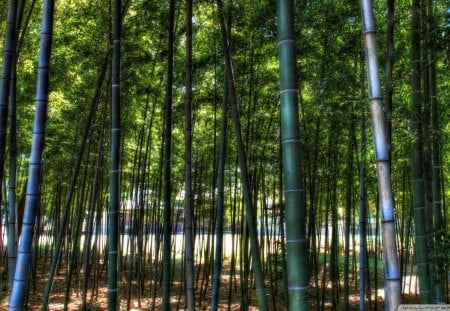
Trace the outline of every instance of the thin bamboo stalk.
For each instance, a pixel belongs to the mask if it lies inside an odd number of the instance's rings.
[[[17,70],[17,55],[16,51],[13,55],[13,62],[11,70],[11,76],[10,87],[8,116],[9,120],[9,128],[10,132],[9,137],[9,168],[8,191],[8,241],[7,245],[8,261],[8,279],[9,289],[12,289],[17,258],[17,234],[16,225],[17,221],[16,210],[17,159],[17,139],[16,116],[16,98],[17,82],[16,78]],[[20,20],[19,14],[24,11],[19,9],[18,10],[18,19]],[[17,38],[18,26],[16,23],[16,36]]]
[[[121,0],[114,0],[113,17],[113,31],[111,75],[111,120],[110,173],[110,184],[109,188],[110,194],[109,226],[108,231],[108,311],[115,311],[119,309],[118,298],[118,267],[119,221],[120,197],[120,182],[119,184],[120,170],[119,166],[120,160],[120,146],[121,136],[120,113],[121,96],[120,89],[120,67],[121,55],[120,51],[121,43],[121,37],[122,9]]]
[[[6,134],[7,130],[8,108],[8,102],[10,94],[11,77],[12,69],[16,67],[14,65],[15,61],[14,57],[16,37],[16,23],[18,0],[9,0],[6,30],[5,37],[5,43],[3,53],[3,63],[0,84],[0,169],[0,185],[2,185],[4,176],[4,168],[7,135]],[[0,192],[0,199],[1,197],[3,192]]]
[[[70,183],[64,208],[61,224],[59,227],[59,232],[57,236],[53,258],[46,285],[44,295],[44,299],[41,308],[43,310],[47,310],[49,299],[51,292],[54,277],[58,263],[58,260],[60,256],[62,243],[66,233],[67,224],[77,181],[81,167],[83,157],[86,146],[86,142],[88,138],[98,102],[100,94],[100,92],[108,66],[108,61],[110,58],[110,52],[109,49],[105,56],[104,62],[101,68],[100,74],[97,82],[97,86],[91,105],[84,130],[83,136],[80,144],[80,148],[77,159],[75,164]]]
[[[192,134],[193,130],[192,119],[192,15],[193,7],[192,0],[186,0],[186,43],[185,86],[186,90],[185,97],[185,169],[185,226],[184,231],[185,237],[185,258],[186,308],[191,311],[195,310],[195,281],[194,268],[194,238],[193,229],[194,215],[193,211],[194,207],[194,198],[192,186]]]
[[[260,309],[264,311],[268,309],[264,280],[264,275],[262,270],[259,243],[257,237],[257,233],[255,215],[248,171],[247,158],[243,138],[238,104],[237,100],[234,76],[228,35],[225,24],[225,19],[222,0],[216,0],[218,9],[220,26],[221,30],[227,77],[230,89],[230,94],[231,108],[235,130],[238,153],[238,161],[240,169],[242,186],[243,186],[245,206],[245,212],[246,222],[249,228],[249,235],[251,246],[250,248],[254,273],[255,277],[256,293]]]
[[[16,131],[16,68],[17,62],[15,50],[15,46],[17,34],[17,30],[16,20],[18,8],[18,0],[9,0],[6,33],[0,89],[0,184],[4,182],[3,177],[4,173],[3,166],[5,161],[6,135],[7,120],[9,115],[10,121],[10,150],[9,169],[8,192],[8,209],[7,213],[8,221],[7,231],[8,237],[7,249],[8,257],[8,281],[9,289],[12,289],[17,258],[17,252],[16,213],[16,158],[17,154]],[[8,112],[8,98],[10,103],[10,107]],[[2,196],[0,192],[0,201]]]
[[[215,233],[215,244],[214,253],[215,251],[212,289],[211,306],[211,311],[217,310],[219,297],[220,277],[222,265],[223,234],[224,199],[224,187],[225,165],[226,146],[227,128],[227,106],[228,97],[227,95],[228,91],[227,82],[225,78],[222,106],[221,134],[220,138],[219,155],[219,162],[217,178],[218,179],[217,184],[216,222]]]
[[[172,182],[171,173],[172,163],[171,165],[172,149],[172,111],[173,89],[174,44],[175,0],[170,0],[169,10],[168,45],[167,72],[166,98],[165,101],[165,122],[164,145],[164,206],[163,229],[163,257],[162,261],[163,265],[162,274],[162,288],[163,304],[162,309],[165,311],[169,311],[170,307],[170,295],[171,273],[171,213],[172,215],[171,206]]]
[[[366,278],[366,265],[367,243],[367,203],[365,183],[366,175],[366,165],[365,161],[366,147],[366,125],[365,110],[363,107],[361,110],[361,151],[359,179],[360,194],[359,195],[360,202],[359,203],[359,240],[360,238],[359,263],[359,310],[364,311],[365,309]]]

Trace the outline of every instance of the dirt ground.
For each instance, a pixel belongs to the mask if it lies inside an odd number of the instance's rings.
[[[137,283],[133,280],[131,290],[130,299],[128,303],[128,283],[124,274],[120,281],[120,310],[151,310],[153,305],[152,294],[153,284],[146,282],[142,297],[138,300]],[[98,279],[96,293],[92,298],[92,284],[89,284],[89,292],[87,296],[87,310],[107,310],[107,285],[106,274],[103,270]],[[43,299],[43,294],[46,283],[46,274],[39,271],[43,271],[41,264],[37,271],[35,287],[31,281],[29,300],[29,310],[40,310]],[[228,298],[229,278],[225,276],[221,278],[219,300],[219,310],[242,310],[241,305],[241,290],[233,290],[231,297],[231,308],[228,309]],[[64,291],[66,279],[66,273],[65,269],[60,269],[55,279],[50,300],[49,310],[64,310]],[[181,278],[180,271],[175,270],[174,281],[171,290],[171,310],[184,310],[184,300],[183,289],[180,282]],[[82,302],[81,287],[81,277],[73,276],[70,291],[70,301],[68,305],[68,310],[73,311],[81,309]],[[274,299],[268,294],[269,310],[286,310],[286,302],[282,280],[278,280],[276,286],[277,294]],[[5,272],[2,268],[0,310],[7,310],[8,298],[6,294],[7,288],[7,277]],[[211,290],[209,286],[202,297],[196,296],[198,310],[209,310],[210,294]],[[358,310],[359,296],[357,288],[353,285],[350,289],[350,310]],[[341,307],[333,308],[331,302],[331,288],[328,283],[326,291],[324,310],[340,310]],[[384,310],[383,292],[380,288],[377,292],[377,310]],[[418,303],[418,296],[414,293],[403,296],[403,303]],[[254,291],[250,291],[249,311],[258,310],[256,300],[254,296]],[[316,288],[310,287],[311,310],[316,309]],[[161,291],[156,289],[155,310],[161,310]],[[371,303],[374,307],[375,294],[373,293]],[[227,275],[228,267],[224,267],[223,274]],[[267,283],[266,291],[270,293],[270,284]],[[235,280],[239,286],[239,276]],[[320,287],[318,292],[323,293]],[[341,301],[338,306],[343,306]],[[382,285],[382,280],[378,283]]]

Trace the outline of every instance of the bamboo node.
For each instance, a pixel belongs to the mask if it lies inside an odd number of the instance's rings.
[[[394,220],[392,219],[384,219],[386,220],[381,220],[382,225],[383,224],[388,223],[394,223]]]
[[[288,291],[295,291],[308,290],[309,288],[309,286],[290,286],[292,287],[288,287]]]
[[[415,209],[413,210],[418,210],[425,209],[425,206],[418,206],[413,208]]]
[[[296,42],[292,39],[283,39],[282,41],[281,39],[278,43],[279,46],[284,43],[294,43]]]
[[[298,189],[286,189],[285,188],[284,193],[297,192],[303,192],[304,190],[300,188],[296,188]]]
[[[369,97],[369,101],[380,100],[382,100],[382,96],[371,96],[373,97]]]
[[[287,88],[287,89],[280,90],[280,95],[285,93],[292,92],[298,93],[298,89],[294,88],[296,89],[291,88]]]
[[[384,162],[389,162],[389,158],[387,156],[386,158],[383,157],[375,159],[375,162],[381,162],[379,163]]]
[[[291,139],[286,139],[282,141],[282,144],[291,143],[296,143],[300,141],[301,140],[297,138],[293,138]]]
[[[304,238],[302,239],[295,239],[289,240],[288,238],[287,243],[294,243],[303,242],[307,239]]]
[[[375,28],[371,28],[363,30],[363,35],[369,34],[373,33],[374,35],[376,32]]]

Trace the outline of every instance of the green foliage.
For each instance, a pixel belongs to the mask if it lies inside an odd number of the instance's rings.
[[[345,204],[345,177],[348,125],[353,121],[356,133],[360,133],[359,115],[362,105],[366,105],[360,13],[357,2],[339,1],[311,1],[297,0],[295,4],[296,24],[295,28],[300,109],[300,122],[307,215],[315,215],[316,225],[323,225],[331,208],[342,209]],[[49,217],[54,207],[54,190],[59,183],[67,189],[103,59],[111,44],[111,14],[110,1],[102,0],[57,0],[51,74],[51,87],[43,175],[44,183],[42,199]],[[259,217],[262,204],[262,184],[269,193],[274,215],[278,215],[280,188],[280,130],[276,16],[274,0],[266,1],[227,1],[224,6],[231,15],[231,49],[244,138],[252,184],[258,195],[255,199]],[[167,1],[140,1],[131,1],[123,20],[121,73],[122,115],[121,187],[123,193],[132,193],[136,185],[135,157],[140,147],[139,137],[142,130],[151,143],[147,156],[144,185],[151,193],[147,207],[156,208],[161,166],[160,162],[163,128],[167,48]],[[214,188],[217,169],[224,68],[224,61],[216,8],[211,1],[194,1],[193,78],[193,171],[197,227],[214,214]],[[410,8],[408,2],[397,2],[396,6],[394,43],[392,184],[396,201],[396,215],[398,219],[411,217],[410,165],[413,142],[410,126],[411,93],[410,84]],[[18,137],[19,171],[18,188],[22,193],[30,149],[39,44],[41,1],[37,1],[31,16],[18,61]],[[446,103],[450,102],[448,1],[433,1],[435,30],[423,39],[428,43],[435,43],[437,50],[436,66],[443,185],[450,184],[450,110]],[[184,7],[180,5],[176,15],[172,175],[174,199],[183,189],[184,120],[183,115],[185,38]],[[97,157],[102,157],[101,202],[106,202],[109,140],[109,131],[105,132],[103,153],[97,154],[103,107],[109,113],[110,81],[106,81],[101,88],[99,103],[89,139],[89,155],[85,155],[82,170],[87,177],[78,180],[77,197],[81,201],[83,186],[91,192],[93,171]],[[237,149],[233,131],[228,130],[225,184],[225,227],[230,227],[236,190],[238,205],[242,200],[240,179],[235,177]],[[385,88],[386,13],[385,2],[375,1],[375,11],[378,33],[380,75]],[[375,167],[367,166],[368,217],[375,218],[377,206]],[[4,38],[7,1],[0,1],[0,38]],[[371,131],[368,127],[367,163],[372,163]],[[355,150],[355,161],[361,158],[359,147]],[[438,256],[449,256],[446,246]],[[448,190],[442,194],[447,203],[450,196]],[[358,186],[356,169],[353,175],[354,185]],[[360,135],[356,134],[355,146],[359,146]],[[25,16],[29,11],[31,1],[27,1]],[[147,96],[149,101],[145,116]],[[441,230],[448,232],[448,225]],[[155,110],[150,114],[154,102]]]

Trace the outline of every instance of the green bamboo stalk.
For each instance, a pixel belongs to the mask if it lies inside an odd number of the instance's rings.
[[[262,270],[259,245],[257,234],[255,215],[248,171],[246,153],[243,138],[235,85],[233,68],[228,35],[225,23],[225,18],[222,0],[216,0],[217,5],[222,38],[222,42],[224,54],[227,79],[229,84],[230,98],[233,119],[235,130],[238,154],[238,161],[240,169],[242,186],[243,186],[245,206],[245,216],[248,227],[251,246],[250,248],[255,279],[256,294],[259,306],[262,311],[268,310],[266,294],[264,282],[264,275]]]
[[[83,270],[83,281],[82,288],[83,292],[82,303],[82,310],[86,310],[86,299],[87,294],[88,282],[90,275],[91,266],[90,262],[91,258],[91,242],[93,231],[94,212],[96,203],[99,201],[100,183],[102,164],[102,152],[103,144],[104,130],[106,123],[106,105],[104,105],[102,114],[103,114],[101,123],[97,153],[97,157],[96,162],[94,168],[95,168],[93,184],[93,188],[91,192],[91,197],[89,201],[87,224],[86,233],[84,243],[84,250],[85,254]],[[100,227],[97,221],[97,226],[96,235],[100,231]],[[78,217],[82,217],[79,214]]]
[[[175,0],[170,0],[169,11],[169,25],[168,30],[169,34],[168,41],[167,78],[165,106],[165,122],[164,145],[164,205],[163,228],[163,257],[162,261],[163,265],[162,274],[162,284],[163,304],[162,309],[165,311],[169,311],[170,307],[170,295],[171,273],[171,202],[172,186],[171,171],[172,165],[171,161],[172,153],[172,112],[173,90],[174,42],[174,38],[175,6]]]
[[[360,241],[359,260],[359,300],[360,298],[359,307],[359,311],[364,311],[365,309],[366,276],[367,239],[366,232],[367,234],[367,203],[365,183],[366,175],[366,165],[365,161],[366,147],[366,125],[365,110],[363,107],[361,110],[361,153],[359,179],[360,192],[359,195],[360,202],[359,207],[359,237]]]
[[[436,86],[436,44],[433,40],[429,45],[428,61],[429,89],[430,93],[431,109],[432,119],[431,117],[432,135],[432,205],[434,222],[433,227],[435,242],[435,256],[436,260],[435,282],[432,286],[434,303],[441,304],[445,304],[445,262],[445,258],[440,257],[438,254],[445,251],[444,236],[445,231],[443,222],[441,202],[442,200],[442,191],[440,183],[441,176],[440,159],[440,145],[441,141],[440,136],[438,100]],[[435,32],[433,21],[433,1],[427,0],[427,12],[429,19],[428,31],[432,34]]]
[[[4,174],[4,170],[6,143],[6,137],[8,113],[8,102],[10,93],[11,77],[12,70],[14,67],[14,56],[16,37],[16,21],[18,0],[9,0],[8,7],[7,21],[3,54],[3,61],[0,84],[0,169],[0,186],[3,182]],[[0,192],[0,199],[1,197],[3,192]]]
[[[34,232],[36,213],[40,191],[42,167],[42,155],[44,146],[45,130],[49,89],[49,79],[51,48],[53,30],[54,0],[46,0],[43,4],[43,12],[41,36],[39,65],[38,70],[38,78],[36,94],[36,108],[34,121],[27,190],[21,237],[19,245],[17,263],[14,280],[14,284],[11,292],[9,310],[25,310],[29,286],[29,274],[31,266],[32,246]]]
[[[8,219],[8,241],[7,245],[8,261],[8,279],[9,291],[13,286],[15,269],[17,258],[17,249],[16,245],[17,241],[16,227],[15,198],[16,176],[16,155],[17,151],[16,138],[16,132],[15,105],[10,106],[12,111],[8,112],[8,99],[10,99],[10,103],[15,103],[15,90],[16,83],[15,79],[16,63],[15,51],[16,35],[17,28],[16,21],[18,0],[10,0],[8,6],[8,10],[6,31],[3,58],[2,74],[0,84],[0,184],[3,184],[6,143],[6,134],[8,114],[14,119],[10,123],[10,128],[12,132],[10,135],[10,158],[8,188],[9,199],[8,204],[8,211],[7,215]],[[0,191],[0,201],[3,193],[4,192]],[[10,96],[14,96],[11,100]]]
[[[351,218],[351,214],[353,207],[352,193],[353,191],[353,156],[354,148],[353,144],[355,133],[353,122],[353,118],[350,116],[350,126],[348,135],[347,156],[346,163],[347,161],[346,173],[345,208],[345,215],[344,242],[345,240],[344,249],[344,290],[343,294],[344,298],[344,309],[349,311],[350,305],[349,297],[350,295],[350,283],[349,279],[350,263],[350,236]],[[352,116],[352,112],[348,112]]]
[[[389,157],[389,161],[391,161],[392,143],[392,111],[393,89],[393,78],[394,48],[394,20],[395,0],[387,0],[387,12],[388,16],[387,23],[386,58],[386,84],[385,107],[385,117],[386,131],[388,150]]]
[[[24,7],[25,0],[21,0],[18,4],[17,11],[15,38],[15,50],[13,54],[13,62],[11,70],[11,78],[8,115],[9,121],[9,168],[8,191],[8,241],[13,241],[7,244],[9,288],[11,290],[13,285],[15,269],[17,258],[17,244],[18,240],[17,229],[16,203],[17,199],[16,189],[17,185],[17,138],[16,113],[17,107],[16,103],[17,83],[17,64],[18,54],[17,43]]]
[[[78,260],[79,260],[81,251],[80,250],[79,245],[82,233],[82,229],[84,217],[77,217],[76,222],[71,226],[75,227],[75,231],[72,235],[72,241],[71,248],[67,273],[68,273],[65,284],[64,309],[65,311],[67,310],[70,297],[70,288],[72,280],[72,276],[76,275],[77,279],[79,278],[78,269]],[[81,186],[81,191],[77,198],[77,202],[75,204],[77,208],[72,210],[75,210],[77,215],[84,215],[85,211],[84,205],[84,199],[88,190],[86,180],[88,175],[87,170],[88,166],[85,166],[84,170],[81,174],[81,179],[79,183]],[[88,155],[90,152],[90,145],[88,148]]]
[[[16,79],[17,61],[17,54],[14,50],[12,57],[12,64],[10,78],[9,101],[9,107],[8,112],[10,136],[9,137],[9,168],[8,191],[8,241],[7,245],[8,261],[8,280],[9,290],[11,290],[13,285],[14,279],[15,269],[17,258],[17,248],[16,215],[16,186],[17,164],[17,141],[16,118],[16,97],[17,83]],[[17,11],[17,19],[20,20],[20,14],[22,10],[18,8],[14,8],[16,1],[10,1],[9,5],[13,5],[10,8],[11,11]],[[15,23],[15,42],[17,39],[18,25],[15,20],[11,20],[8,22]]]
[[[215,246],[214,250],[215,252],[212,288],[211,309],[213,311],[217,310],[219,297],[220,277],[222,265],[223,234],[224,199],[224,187],[225,165],[226,148],[227,122],[228,88],[226,79],[225,77],[224,86],[224,90],[222,104],[222,111],[221,128],[219,152],[219,159],[217,179],[217,195],[216,210],[217,208],[216,216],[215,239]]]
[[[108,231],[108,311],[115,311],[119,309],[118,298],[118,266],[119,220],[120,198],[120,185],[119,181],[120,173],[120,144],[121,140],[120,107],[121,102],[120,93],[120,64],[121,56],[120,52],[121,40],[121,25],[122,9],[121,0],[114,0],[113,23],[112,62],[111,85],[112,83],[111,96],[111,117],[110,178],[110,184],[109,188],[110,194],[109,226]]]
[[[420,35],[421,13],[420,0],[414,0],[412,8],[412,26],[411,41],[412,39],[411,54],[412,73],[411,80],[412,101],[411,106],[411,129],[414,140],[413,145],[412,168],[414,225],[415,229],[416,250],[415,251],[419,279],[420,299],[421,303],[431,303],[431,295],[427,244],[426,221],[426,211],[424,189],[424,179],[422,167],[423,159],[423,143],[421,118],[422,110],[421,75],[421,48]]]
[[[110,58],[110,51],[109,49],[105,56],[105,57],[97,83],[96,89],[90,108],[84,129],[84,131],[75,165],[73,171],[67,195],[65,202],[63,214],[59,231],[56,241],[53,257],[45,289],[43,302],[41,306],[41,310],[47,310],[48,305],[53,283],[53,281],[59,261],[62,244],[65,237],[68,220],[77,181],[81,167],[83,157],[86,148],[86,144],[98,103],[101,87],[103,83],[108,66],[108,62]]]
[[[194,282],[195,278],[194,271],[194,242],[193,227],[194,215],[193,211],[194,207],[194,199],[192,187],[192,106],[192,13],[193,7],[192,0],[186,0],[186,61],[185,86],[186,90],[184,102],[185,104],[185,226],[184,230],[185,238],[185,256],[186,308],[190,311],[195,311],[195,286]]]
[[[397,306],[401,303],[401,277],[399,272],[394,213],[394,201],[390,178],[390,174],[389,155],[387,145],[386,130],[382,107],[382,99],[379,75],[378,71],[379,69],[377,56],[376,35],[372,4],[371,0],[361,0],[361,8],[363,19],[363,33],[365,45],[368,85],[368,91],[372,122],[374,140],[375,158],[376,165],[380,207],[382,226],[382,235],[384,262],[385,284],[385,310],[396,310]]]
[[[278,0],[277,4],[278,10],[278,38],[280,69],[281,126],[284,184],[286,218],[286,242],[288,287],[289,297],[289,310],[309,310],[308,294],[309,282],[308,259],[306,239],[305,220],[306,208],[305,204],[301,160],[300,136],[298,119],[299,115],[298,109],[298,93],[296,69],[296,62],[294,32],[294,11],[293,0]]]

